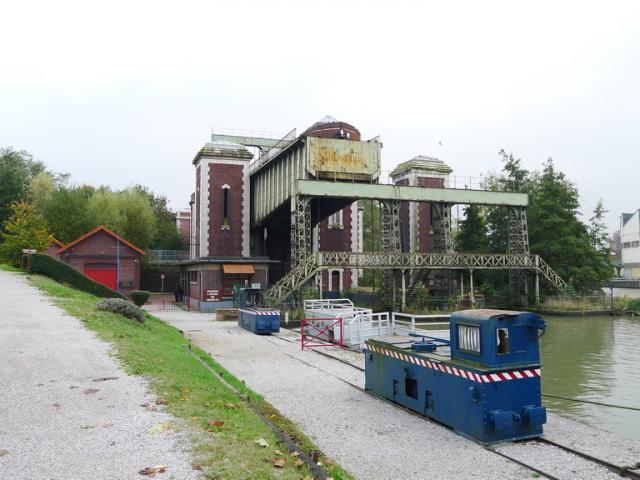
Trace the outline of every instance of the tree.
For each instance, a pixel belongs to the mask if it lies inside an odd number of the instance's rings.
[[[464,208],[464,212],[465,218],[461,221],[457,238],[458,242],[458,251],[463,252],[481,253],[488,251],[489,247],[488,231],[484,216],[484,213],[481,207],[477,205],[469,205]]]
[[[503,149],[499,153],[504,163],[501,174],[494,174],[490,175],[485,183],[485,188],[495,191],[511,191],[526,192],[529,187],[531,179],[531,173],[522,167],[521,163],[521,159],[514,157],[512,153],[508,153]],[[488,235],[489,250],[494,253],[505,253],[508,249],[508,212],[505,207],[494,206],[487,209],[486,220]]]
[[[50,199],[44,207],[44,216],[50,231],[56,239],[64,243],[68,243],[86,233],[97,225],[92,217],[88,208],[88,203],[94,192],[94,188],[89,186],[73,187],[60,186],[57,190],[53,192]]]
[[[156,227],[154,236],[148,248],[168,250],[182,250],[188,248],[178,229],[176,221],[176,215],[168,207],[169,201],[164,195],[157,195],[143,186],[137,185],[135,190],[147,197],[152,207],[156,222]]]
[[[604,208],[602,199],[600,199],[595,207],[589,224],[588,231],[595,254],[592,260],[594,274],[595,288],[599,287],[606,281],[610,280],[614,273],[611,249],[612,240],[607,229],[605,221],[605,215],[607,212]]]
[[[48,231],[43,217],[35,211],[34,207],[24,202],[15,202],[10,207],[10,215],[3,225],[3,231],[0,235],[3,241],[0,245],[0,257],[6,262],[15,266],[19,266],[23,249],[35,249],[41,251],[45,250],[52,244],[52,237]]]
[[[4,222],[10,214],[11,203],[24,200],[26,195],[29,183],[31,178],[38,173],[44,171],[44,165],[40,162],[34,161],[31,156],[25,151],[16,151],[11,148],[2,148],[0,151],[0,223]]]
[[[89,218],[91,218],[91,222],[94,226],[103,225],[112,230],[119,233],[124,230],[124,219],[120,202],[119,195],[113,192],[107,187],[100,187],[91,197],[88,201],[87,207]]]
[[[148,248],[152,241],[156,232],[156,220],[148,197],[133,188],[122,191],[118,194],[119,210],[123,220],[122,228],[117,232],[129,241],[137,245],[142,248]]]
[[[560,276],[571,284],[575,290],[584,293],[589,293],[600,288],[604,279],[602,254],[597,251],[595,245],[596,239],[591,236],[589,229],[579,218],[580,212],[579,194],[576,185],[566,178],[565,174],[556,170],[553,160],[549,159],[543,166],[542,174],[536,176],[531,185],[530,202],[528,213],[530,248],[532,253],[540,255]],[[600,221],[604,212],[603,208],[600,213]],[[598,238],[596,242],[601,243],[602,238]]]

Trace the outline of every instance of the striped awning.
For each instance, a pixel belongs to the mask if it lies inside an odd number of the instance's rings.
[[[254,274],[255,272],[253,265],[249,264],[222,264],[224,274]]]

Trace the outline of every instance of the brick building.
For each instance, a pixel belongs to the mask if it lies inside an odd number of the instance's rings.
[[[109,229],[103,225],[93,229],[82,236],[59,249],[57,255],[61,261],[65,262],[94,280],[114,290],[127,294],[140,288],[140,261],[144,251],[139,248]]]
[[[249,166],[255,155],[246,146],[226,141],[213,141],[204,145],[194,158],[196,187],[190,202],[191,211],[177,217],[181,231],[189,218],[190,260],[181,263],[181,284],[192,307],[204,311],[231,305],[233,286],[258,284],[264,287],[277,281],[284,273],[290,261],[289,228],[271,228],[268,236],[266,231],[251,232],[250,217],[251,212]],[[362,251],[362,215],[356,202],[345,206],[313,227],[313,251]],[[344,138],[360,141],[360,132],[350,124],[326,117],[307,129],[300,137]],[[324,272],[316,277],[316,285],[326,291],[341,292],[358,284],[358,271],[354,269],[337,269]]]
[[[48,249],[44,251],[44,253],[51,256],[55,258],[58,258],[58,253],[61,248],[65,246],[63,243],[54,238],[51,244]]]
[[[269,258],[250,255],[249,218],[249,162],[254,156],[246,147],[228,142],[210,142],[201,148],[192,162],[195,168],[196,190],[191,199],[190,224],[190,260],[181,264],[181,283],[186,296],[192,307],[205,311],[231,305],[233,285],[267,284]]]
[[[185,245],[189,245],[192,243],[191,236],[191,209],[184,209],[180,210],[176,213],[176,225],[182,239]]]

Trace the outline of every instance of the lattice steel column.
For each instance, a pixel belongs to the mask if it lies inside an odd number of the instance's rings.
[[[312,253],[312,238],[310,198],[298,195],[292,198],[291,235],[291,258],[292,268],[301,263]]]
[[[432,218],[432,223],[434,234],[434,251],[440,253],[452,253],[455,249],[452,235],[451,208],[451,204],[441,203],[432,203],[432,212],[435,212],[435,218]]]
[[[529,243],[527,219],[526,208],[518,207],[509,207],[508,214],[508,253],[518,255],[529,255]],[[509,270],[509,299],[511,304],[517,306],[528,304],[528,293],[527,289],[528,285],[527,279],[526,270],[512,270]]]
[[[380,201],[381,229],[381,253],[401,253],[400,224],[400,201],[392,200]],[[384,269],[382,275],[381,294],[383,299],[395,306],[398,275],[398,271],[390,269]]]
[[[455,251],[451,226],[451,204],[443,203],[432,203],[432,224],[434,240],[434,252],[439,253],[452,253]],[[437,290],[446,291],[449,296],[453,293],[450,291],[451,283],[451,272],[438,271],[433,274],[434,286]]]

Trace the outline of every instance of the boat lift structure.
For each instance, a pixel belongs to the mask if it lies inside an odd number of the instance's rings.
[[[562,292],[566,287],[565,282],[539,256],[530,254],[527,223],[528,195],[517,192],[379,184],[381,143],[377,137],[368,141],[352,140],[345,138],[321,138],[305,133],[298,135],[294,129],[281,139],[266,139],[261,137],[216,135],[217,140],[230,141],[259,148],[262,154],[250,164],[251,232],[251,254],[271,256],[264,239],[271,235],[280,235],[283,243],[288,240],[287,258],[279,259],[289,267],[287,272],[265,292],[265,298],[278,305],[297,292],[319,272],[332,268],[378,269],[383,271],[383,294],[395,305],[405,306],[407,292],[420,286],[429,272],[469,271],[472,275],[474,270],[508,270],[512,303],[516,305],[527,304],[528,273],[534,276],[535,299],[538,303],[540,279],[552,289]],[[356,200],[376,200],[380,203],[381,252],[314,252],[312,246],[312,228],[322,220]],[[502,254],[462,254],[455,251],[451,228],[451,207],[458,204],[500,206],[508,210],[508,250]],[[402,251],[400,210],[403,202],[429,203],[436,221],[433,252]]]

